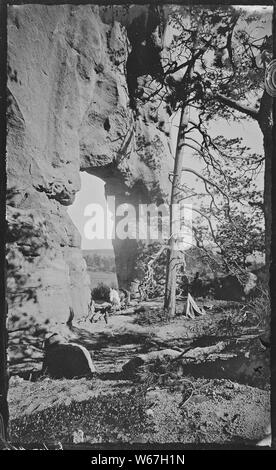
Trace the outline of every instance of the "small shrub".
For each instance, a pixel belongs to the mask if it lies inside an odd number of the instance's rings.
[[[157,323],[161,323],[166,321],[166,318],[162,309],[158,309],[147,309],[147,310],[140,313],[138,315],[134,322],[139,325],[144,326],[153,324]]]
[[[270,305],[270,300],[269,293],[265,290],[263,290],[260,296],[257,297],[251,301],[247,308],[247,310],[251,312],[256,320],[259,327],[263,329],[268,334],[270,330],[270,314],[271,310]]]
[[[92,298],[95,300],[100,300],[108,302],[110,301],[110,287],[103,283],[100,283],[99,285],[92,290]]]

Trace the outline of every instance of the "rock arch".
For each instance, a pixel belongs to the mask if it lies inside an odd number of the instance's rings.
[[[134,18],[140,15],[147,6],[138,6],[123,12],[122,7],[108,8],[88,5],[70,6],[23,5],[19,7],[9,6],[8,25],[8,86],[11,99],[8,105],[7,166],[8,187],[16,189],[11,205],[24,215],[30,212],[45,222],[49,243],[34,267],[27,257],[24,261],[24,268],[33,282],[40,278],[40,285],[37,289],[37,302],[23,305],[22,309],[42,321],[67,321],[71,307],[76,317],[85,315],[90,293],[85,264],[80,251],[80,237],[67,214],[67,206],[73,203],[75,195],[80,188],[79,171],[87,171],[106,180],[107,193],[118,195],[118,201],[126,197],[136,204],[157,198],[165,198],[168,187],[168,175],[172,162],[166,132],[157,128],[155,123],[148,119],[148,109],[140,110],[137,117],[130,108],[126,72],[126,64],[130,49],[128,31]],[[126,253],[135,253],[132,241],[127,249],[115,241],[116,262],[121,286],[127,286],[133,267],[133,256],[126,259]],[[160,109],[158,119],[166,120],[165,110]],[[20,132],[16,131],[20,123]]]

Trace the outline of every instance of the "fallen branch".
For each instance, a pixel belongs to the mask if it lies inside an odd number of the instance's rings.
[[[200,363],[205,361],[209,356],[213,358],[219,353],[224,350],[227,344],[227,343],[222,341],[216,344],[206,347],[198,347],[194,348],[190,347],[179,354],[179,350],[177,351],[173,349],[164,349],[143,354],[139,354],[123,365],[123,371],[128,372],[135,373],[142,366],[157,361],[165,362],[169,359],[169,362],[167,366],[168,370],[172,362],[177,361],[181,359],[183,362],[183,364],[190,363]]]

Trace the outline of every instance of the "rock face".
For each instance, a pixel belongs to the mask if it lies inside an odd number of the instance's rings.
[[[22,250],[20,231],[8,247],[9,254],[29,278],[24,289],[35,290],[35,296],[21,302],[20,309],[44,321],[67,321],[70,307],[76,316],[86,315],[90,292],[86,265],[81,255],[79,234],[67,213],[67,207],[73,203],[76,192],[80,190],[80,170],[101,177],[106,183],[106,193],[117,197],[116,203],[131,201],[136,205],[140,202],[164,201],[168,188],[168,173],[172,161],[168,140],[168,117],[162,107],[149,103],[141,109],[133,109],[133,89],[141,74],[155,74],[159,66],[157,42],[160,13],[157,9],[145,6],[122,7],[23,5],[8,8],[8,60],[7,167],[9,206],[19,211],[16,221],[32,216],[45,225],[46,239],[39,254],[31,254],[32,243],[25,242],[29,247],[29,253]],[[136,242],[115,240],[114,244],[118,278],[121,285],[129,285],[133,271]],[[135,54],[146,53],[147,47],[151,58],[141,71],[141,62],[135,70]],[[12,290],[20,297],[19,280],[11,273]],[[20,259],[12,254],[20,250]],[[30,238],[34,235],[29,226]]]

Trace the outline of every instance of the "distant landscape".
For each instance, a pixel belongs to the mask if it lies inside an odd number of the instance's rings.
[[[111,287],[117,288],[118,286],[116,273],[115,266],[115,260],[114,253],[112,249],[97,249],[95,250],[82,250],[83,256],[85,258],[87,265],[87,269],[90,279],[90,285],[92,289],[102,283],[103,283]]]
[[[113,249],[94,249],[90,250],[82,250],[82,252],[87,264],[87,269],[91,283],[90,285],[92,289],[102,283],[114,288],[118,288],[115,263],[115,258]],[[223,274],[220,268],[221,260],[219,256],[213,253],[211,258],[202,254],[201,250],[196,247],[192,247],[186,251],[186,274],[191,281],[197,272],[199,272],[201,278],[205,283]],[[263,267],[264,262],[261,256],[253,255],[249,261],[251,271],[256,273]]]

